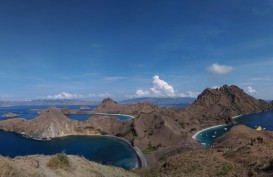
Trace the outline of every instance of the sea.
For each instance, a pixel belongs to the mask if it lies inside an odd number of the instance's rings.
[[[247,114],[240,116],[234,119],[237,123],[245,125],[250,128],[255,129],[259,126],[261,126],[264,130],[273,131],[273,111],[267,111],[265,112],[261,112],[257,113]],[[221,126],[205,129],[197,134],[195,135],[195,139],[199,142],[204,146],[206,147],[210,147],[216,139],[220,137],[230,130],[232,126],[228,125],[223,125]]]
[[[128,143],[121,140],[113,137],[103,136],[70,136],[59,138],[55,138],[51,140],[47,141],[35,140],[27,138],[15,133],[2,131],[0,129],[0,155],[11,157],[37,154],[50,155],[59,153],[63,153],[84,156],[86,159],[108,165],[111,165],[123,168],[129,170],[134,168],[138,166],[139,164],[136,152],[134,150]],[[38,116],[39,111],[43,109],[48,108],[48,106],[18,106],[14,107],[0,107],[0,121],[7,119],[2,117],[5,114],[11,112],[18,115],[18,117],[23,118],[30,120]],[[69,118],[78,120],[83,121],[95,115],[93,114],[89,114],[87,115],[67,115]],[[125,121],[132,118],[132,117],[125,115],[109,115],[118,118]],[[71,109],[79,110],[80,106],[67,106]],[[57,107],[62,108],[65,106],[58,106]],[[91,110],[95,108],[92,106]]]

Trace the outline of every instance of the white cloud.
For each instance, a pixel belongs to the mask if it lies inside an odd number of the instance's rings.
[[[88,94],[88,97],[93,98],[101,98],[112,97],[112,95],[108,93],[100,93],[96,94],[92,93],[93,94]]]
[[[165,96],[172,97],[176,95],[174,90],[172,86],[163,80],[160,79],[158,75],[155,75],[153,78],[153,87],[151,88],[150,89],[152,93],[153,94],[157,96]]]
[[[248,86],[245,90],[245,92],[250,94],[255,93],[256,93],[256,90],[250,86]]]
[[[225,65],[221,65],[217,63],[215,63],[213,64],[206,69],[211,73],[214,74],[222,75],[220,74],[226,74],[232,71],[233,69],[233,67],[231,66]]]
[[[151,95],[149,91],[145,91],[141,89],[138,89],[136,92],[136,97],[144,97],[151,96]]]
[[[175,91],[172,85],[171,85],[165,81],[160,79],[161,78],[157,75],[155,75],[154,77],[153,75],[152,87],[148,90],[138,89],[134,95],[127,96],[130,97],[168,97],[195,97],[200,93],[189,91],[185,93],[180,93]]]
[[[72,94],[65,92],[60,93],[55,95],[49,95],[46,97],[43,98],[45,99],[80,99],[85,97],[82,95],[76,94]]]

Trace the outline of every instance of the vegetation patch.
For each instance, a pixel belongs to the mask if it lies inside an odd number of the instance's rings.
[[[54,170],[59,169],[68,170],[70,167],[70,163],[67,155],[63,154],[58,154],[50,158],[47,164],[48,167],[52,169],[56,169]]]
[[[158,177],[159,175],[158,171],[154,169],[148,168],[140,168],[142,169],[137,169],[133,171],[135,173],[142,177]]]
[[[222,165],[222,169],[224,174],[226,174],[233,170],[233,166],[230,164],[229,164],[226,163]]]
[[[146,154],[145,155],[157,150],[159,148],[156,146],[149,146],[142,151],[144,153],[142,154]]]

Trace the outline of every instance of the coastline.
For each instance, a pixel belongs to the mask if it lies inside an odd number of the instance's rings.
[[[145,167],[147,167],[147,162],[145,157],[141,150],[136,146],[133,147],[130,142],[126,139],[119,137],[111,135],[98,135],[101,136],[106,136],[118,139],[128,144],[135,153],[138,161],[138,164],[136,164],[135,168],[132,169],[135,169]]]
[[[137,147],[135,146],[133,147],[129,141],[123,138],[112,135],[107,135],[89,134],[69,134],[61,136],[48,138],[37,138],[26,135],[24,132],[19,133],[17,132],[0,129],[0,131],[9,132],[14,133],[25,138],[31,139],[39,141],[49,141],[56,138],[59,138],[71,136],[98,136],[109,137],[114,138],[126,143],[126,144],[130,146],[130,147],[134,152],[136,154],[137,162],[132,170],[139,168],[145,167],[147,166],[147,162],[145,157],[141,150]]]
[[[206,128],[199,131],[195,133],[192,137],[194,140],[198,140],[196,138],[198,134],[199,134],[207,130],[208,130],[219,127],[225,126],[227,124],[219,124],[221,125],[217,125]],[[245,115],[252,114],[250,113],[247,113],[238,115],[232,117],[233,120],[235,120],[235,119]]]
[[[219,127],[225,126],[227,124],[220,124],[222,125],[217,125],[206,128],[199,131],[195,133],[192,137],[194,140],[198,140],[196,138],[198,134],[199,134],[207,130],[208,130]]]

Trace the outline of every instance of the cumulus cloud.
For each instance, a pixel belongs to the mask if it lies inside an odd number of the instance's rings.
[[[213,74],[217,74],[219,75],[226,74],[232,71],[233,69],[233,67],[231,66],[225,65],[221,65],[217,63],[215,63],[213,64],[207,68],[208,71]]]
[[[155,95],[162,96],[167,96],[172,97],[176,95],[174,90],[172,86],[163,80],[160,79],[158,75],[155,75],[153,78],[153,86],[154,87],[150,88],[151,92]]]
[[[76,94],[72,94],[65,92],[60,93],[55,95],[49,95],[46,97],[43,98],[45,99],[80,99],[85,97],[82,95]]]
[[[158,75],[154,75],[156,76],[153,76],[152,87],[148,90],[138,89],[134,95],[128,96],[131,97],[195,97],[200,93],[189,91],[185,93],[179,93],[174,90],[173,86],[168,83],[160,78]]]
[[[248,86],[245,90],[245,92],[250,94],[255,93],[256,93],[256,90],[250,86]]]

